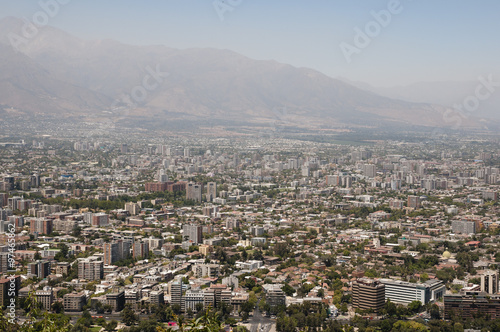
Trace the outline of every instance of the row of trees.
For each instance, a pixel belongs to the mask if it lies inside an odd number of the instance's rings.
[[[355,331],[365,332],[372,331],[394,332],[401,331],[428,331],[435,332],[442,331],[449,332],[464,331],[464,329],[477,329],[487,331],[500,331],[500,320],[489,320],[483,317],[479,317],[473,320],[465,320],[457,314],[449,321],[440,320],[438,307],[434,304],[424,307],[417,301],[410,303],[407,307],[397,306],[388,301],[384,309],[387,318],[379,321],[366,320],[359,316],[347,322],[342,323],[338,321],[327,320],[328,313],[324,304],[316,304],[306,303],[298,305],[291,305],[287,308],[282,308],[279,312],[276,323],[277,332],[317,331],[336,332]],[[174,308],[166,305],[152,307],[150,316],[144,320],[140,320],[136,313],[127,305],[121,313],[121,321],[129,327],[122,331],[127,332],[172,332],[174,328],[165,328],[163,323],[171,321],[178,322],[175,330],[183,332],[189,330],[207,332],[221,332],[224,324],[234,324],[235,322],[229,315],[230,309],[222,307],[204,310],[200,307],[197,314],[191,320],[176,314]],[[0,331],[12,332],[16,331],[37,332],[73,332],[90,331],[92,326],[98,325],[106,331],[114,331],[118,324],[116,320],[107,321],[102,318],[93,318],[88,311],[84,311],[73,326],[68,315],[43,313],[32,291],[24,301],[24,308],[27,319],[24,323],[10,323],[6,314],[0,310]],[[432,319],[427,322],[421,319],[409,320],[400,320],[406,315],[416,313],[427,308]],[[249,302],[242,306],[241,312],[248,314],[253,308],[253,304]],[[248,332],[244,327],[238,327],[237,332]]]
[[[111,200],[101,200],[88,198],[86,199],[82,199],[72,198],[67,200],[62,197],[50,198],[44,198],[37,194],[30,194],[27,198],[34,199],[40,199],[45,204],[58,204],[67,207],[71,207],[75,209],[88,208],[92,210],[104,210],[108,211],[118,209],[123,209],[125,203],[130,202],[144,201],[149,201],[153,199],[161,198],[177,206],[189,206],[194,204],[194,201],[185,199],[185,191],[176,192],[162,191],[164,192],[146,193],[142,193],[136,196],[120,195]],[[153,207],[151,204],[149,207]]]
[[[281,312],[277,317],[276,328],[278,332],[296,332],[297,329],[301,330],[308,329],[318,329],[322,327],[328,315],[326,308],[322,303],[318,304],[306,303],[302,304],[294,304],[287,307],[285,311]]]

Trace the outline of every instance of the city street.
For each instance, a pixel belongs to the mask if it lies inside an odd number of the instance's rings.
[[[272,319],[268,317],[265,317],[260,311],[256,309],[252,318],[251,316],[248,323],[243,325],[248,328],[251,332],[272,332],[276,331],[276,323],[275,319]]]

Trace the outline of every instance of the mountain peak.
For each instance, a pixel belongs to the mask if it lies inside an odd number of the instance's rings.
[[[275,125],[282,122],[292,126],[318,127],[351,125],[376,126],[394,123],[433,125],[442,122],[442,110],[423,104],[416,104],[388,98],[358,88],[309,68],[298,68],[271,60],[254,60],[232,51],[209,48],[174,49],[164,46],[131,46],[108,40],[84,41],[53,27],[45,27],[30,41],[24,50],[27,58],[20,57],[21,61],[12,55],[5,58],[0,72],[23,78],[14,84],[5,78],[1,83],[8,89],[0,90],[0,97],[7,101],[8,105],[30,112],[39,108],[86,115],[111,111],[111,105],[120,105],[129,109],[126,113],[141,119],[163,119],[167,113],[170,121],[174,116],[202,121],[230,121],[234,123]],[[5,18],[0,24],[10,26],[2,32],[15,30],[19,20],[14,18]],[[26,67],[33,68],[35,80],[27,79]],[[285,114],[276,115],[276,108],[286,110]]]

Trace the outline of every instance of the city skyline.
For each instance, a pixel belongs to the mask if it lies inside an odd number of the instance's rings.
[[[0,324],[2,331],[59,332],[115,331],[129,332],[220,331],[240,332],[437,331],[500,331],[500,87],[499,1],[361,0],[270,1],[258,0],[25,0],[0,2],[0,275]]]

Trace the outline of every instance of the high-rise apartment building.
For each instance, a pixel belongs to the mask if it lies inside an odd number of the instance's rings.
[[[171,304],[172,305],[178,305],[180,306],[182,311],[184,311],[184,308],[185,302],[183,298],[182,289],[182,282],[181,278],[171,282],[170,288]]]
[[[119,292],[115,292],[107,294],[106,295],[106,304],[110,305],[113,311],[117,312],[122,311],[125,305],[125,294],[124,290]]]
[[[104,226],[108,225],[109,219],[109,215],[105,213],[94,213],[92,217],[92,226],[101,227],[99,226]]]
[[[81,293],[69,293],[64,295],[63,300],[64,311],[67,312],[81,312],[83,308],[86,304],[86,296],[84,292],[79,292]]]
[[[5,207],[8,203],[8,194],[6,193],[0,193],[0,208],[3,207]]]
[[[217,196],[217,186],[216,182],[210,182],[208,183],[207,184],[207,201],[211,202],[215,201],[214,200]]]
[[[13,196],[15,197],[9,197],[8,200],[8,204],[7,202],[8,207],[12,210],[16,210],[19,201],[22,200],[22,197],[18,196]]]
[[[421,188],[429,191],[432,190],[436,189],[436,183],[435,179],[430,178],[426,178],[421,180]]]
[[[499,283],[498,274],[496,271],[489,270],[487,271],[481,275],[481,291],[490,294],[495,294],[497,293],[499,288],[498,287]]]
[[[67,262],[58,262],[55,268],[55,274],[63,275],[67,275],[69,271],[70,267],[70,264]]]
[[[40,260],[35,262],[29,263],[27,268],[28,270],[28,275],[36,276],[37,278],[41,279],[45,279],[50,273],[50,262],[44,260],[40,261]]]
[[[48,235],[52,233],[53,229],[53,221],[49,219],[33,218],[30,222],[30,233],[33,234],[44,234]]]
[[[203,227],[200,225],[187,225],[187,224],[183,226],[183,233],[184,239],[188,239],[186,240],[191,241],[194,243],[198,244],[203,242],[202,237],[202,231]]]
[[[204,302],[204,294],[203,290],[199,289],[191,289],[185,292],[185,310],[191,309],[194,312],[196,312],[196,308],[198,304],[203,304]]]
[[[162,305],[165,303],[164,300],[164,292],[162,291],[151,291],[149,295],[149,303],[151,303],[153,305]]]
[[[0,220],[4,220],[5,221],[9,220],[9,216],[12,216],[12,210],[8,208],[6,209],[4,209],[0,208]]]
[[[206,308],[210,306],[215,308],[220,304],[218,303],[224,302],[230,304],[231,300],[231,291],[226,285],[220,284],[213,284],[208,288],[204,289],[204,307]]]
[[[372,310],[376,313],[381,311],[385,304],[385,285],[377,281],[371,279],[365,278],[360,278],[353,282],[352,289],[352,298],[353,308],[356,308],[364,310]]]
[[[0,252],[0,274],[8,272],[9,268],[9,262],[8,257],[9,259],[9,253],[7,252]]]
[[[404,207],[404,201],[396,199],[391,199],[389,202],[389,207],[392,209],[403,209]]]
[[[420,208],[421,204],[421,201],[419,196],[415,196],[409,195],[407,201],[407,206],[411,208],[417,209]]]
[[[6,189],[8,189],[4,191],[6,191],[14,189],[15,182],[15,178],[12,176],[5,176],[3,180],[3,181],[6,185]]]
[[[16,215],[17,216],[9,216],[8,219],[9,223],[13,224],[16,228],[20,228],[24,226],[24,218],[25,217]]]
[[[128,202],[126,203],[124,208],[129,214],[133,216],[139,214],[141,210],[139,204],[132,202]]]
[[[99,280],[103,278],[103,262],[101,261],[87,259],[83,259],[78,262],[78,279],[84,279],[90,281]]]
[[[363,170],[366,177],[370,178],[374,178],[376,175],[376,165],[370,164],[366,164],[363,166]]]
[[[38,290],[35,292],[35,296],[38,303],[41,303],[43,308],[46,310],[50,310],[51,306],[54,301],[54,296],[53,291],[51,287],[44,287],[44,289],[42,290]]]
[[[149,182],[145,184],[145,191],[150,192],[162,192],[167,190],[169,182]]]
[[[269,289],[266,293],[266,301],[271,307],[280,306],[284,306],[286,302],[286,296],[284,292],[279,288],[271,288],[273,289]]]
[[[131,247],[129,242],[120,239],[109,243],[105,243],[103,248],[104,250],[104,265],[111,265],[117,261],[128,258],[130,255],[130,249]]]
[[[191,182],[187,184],[186,193],[186,199],[188,199],[193,200],[197,202],[201,202],[202,200],[203,185],[201,184],[193,183]]]
[[[137,259],[140,259],[147,258],[149,254],[149,242],[147,241],[135,241],[133,245],[133,257]]]
[[[452,223],[452,229],[453,233],[466,234],[472,234],[476,233],[476,224],[474,221],[458,220],[453,220]]]
[[[200,278],[205,277],[216,278],[219,276],[220,270],[220,265],[218,264],[195,264],[193,268],[194,273],[195,277]]]
[[[11,299],[19,296],[19,292],[21,281],[21,276],[8,276],[10,278],[0,279],[0,307],[6,307],[11,303]]]

